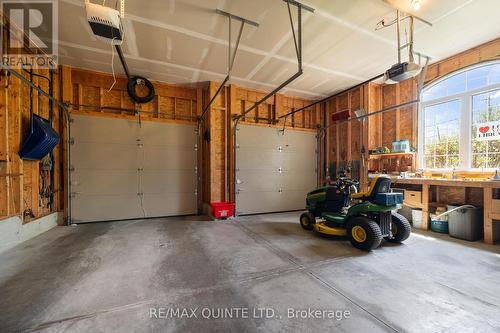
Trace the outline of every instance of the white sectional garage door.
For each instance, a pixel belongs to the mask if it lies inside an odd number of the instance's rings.
[[[275,128],[246,125],[240,125],[237,132],[236,165],[236,210],[238,214],[249,214],[299,210],[305,208],[306,194],[317,186],[317,162],[315,133],[311,132],[292,130],[281,131]]]
[[[143,121],[141,122],[119,118],[110,118],[80,115],[72,115],[71,134],[72,141],[70,155],[71,206],[72,222],[77,223],[128,219],[195,214],[197,210],[196,139],[195,126]]]

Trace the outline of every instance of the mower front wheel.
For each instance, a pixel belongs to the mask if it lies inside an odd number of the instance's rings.
[[[382,234],[380,228],[376,222],[367,218],[362,216],[358,216],[350,219],[347,224],[347,234],[349,238],[352,245],[357,248],[365,251],[369,251],[380,246],[382,239]]]
[[[393,212],[391,218],[391,225],[392,237],[386,237],[387,241],[396,243],[400,243],[407,239],[410,235],[411,231],[411,226],[408,220],[403,216],[397,213]]]
[[[300,224],[303,229],[308,230],[312,230],[314,226],[315,222],[315,217],[312,213],[308,212],[304,212],[306,213],[301,214],[300,219]]]

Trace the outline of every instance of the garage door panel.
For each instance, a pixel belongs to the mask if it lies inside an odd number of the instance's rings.
[[[132,195],[97,195],[93,194],[89,195],[85,194],[75,194],[75,196],[71,206],[73,221],[77,223],[82,222],[90,222],[127,219],[143,216],[140,207],[137,192]]]
[[[193,189],[196,188],[197,177],[194,171],[187,171],[179,170],[177,171],[156,172],[148,171],[143,172],[142,178],[144,193],[157,194],[181,193],[185,191],[193,194]]]
[[[169,126],[169,131],[165,130],[165,123],[155,122],[143,122],[140,132],[141,132],[141,139],[144,144],[163,145],[161,144],[169,145],[173,145],[184,148],[194,148],[197,142],[197,138],[194,126],[192,125],[184,125],[178,124]]]
[[[71,134],[74,143],[71,147],[71,165],[74,170],[70,173],[72,188],[72,218],[79,223],[88,222],[151,217],[193,214],[197,212],[196,185],[196,141],[195,126],[148,122],[144,121],[140,124],[134,120],[76,115],[72,115],[74,120],[71,126]]]
[[[315,146],[316,144],[316,138],[315,133],[308,132],[302,131],[290,131],[289,129],[288,134],[286,130],[285,133],[285,143],[292,147],[304,147],[304,143],[308,146]]]
[[[136,170],[131,171],[123,170],[95,170],[86,169],[82,170],[74,170],[72,173],[72,179],[71,184],[73,192],[86,194],[87,195],[115,195],[126,194],[137,195],[138,171]],[[123,179],[128,179],[131,181],[124,182]]]
[[[132,121],[126,119],[114,118],[107,118],[99,117],[100,121],[94,121],[97,117],[78,115],[72,115],[71,117],[77,125],[71,127],[71,133],[72,137],[77,138],[82,142],[97,143],[104,143],[108,144],[112,143],[125,144],[135,144],[138,136],[139,130],[138,126]]]
[[[102,143],[98,144],[92,143],[75,141],[71,148],[71,152],[72,166],[82,169],[100,169],[115,170],[119,169],[124,170],[137,170],[140,166],[138,157],[139,155],[136,144],[116,144]]]
[[[195,193],[175,193],[167,194],[163,193],[159,194],[152,194],[144,193],[144,209],[147,217],[153,217],[174,215],[186,215],[193,214],[197,209],[197,198]]]
[[[196,152],[192,146],[189,150],[184,148],[172,146],[148,146],[144,145],[144,159],[143,168],[153,170],[183,170],[188,169],[195,170],[193,162],[196,158]]]
[[[311,153],[311,152],[306,151],[301,153],[282,153],[282,165],[284,170],[311,170],[311,169],[315,170],[317,161],[316,157],[315,152]]]
[[[238,167],[241,170],[278,170],[281,165],[281,159],[277,158],[276,152],[267,150],[251,149],[239,148],[241,149],[237,149]]]
[[[287,190],[303,190],[307,192],[312,191],[316,186],[316,174],[310,174],[307,172],[305,173],[300,171],[296,172],[283,172],[280,176],[280,188]]]
[[[238,200],[236,209],[238,214],[253,214],[265,212],[271,212],[276,211],[276,207],[280,207],[284,204],[282,203],[283,199],[281,194],[276,191],[241,191],[238,195]]]
[[[238,173],[238,178],[242,181],[238,186],[239,189],[243,189],[246,191],[278,191],[280,187],[278,181],[275,179],[280,176],[279,172],[276,170],[271,170],[273,171],[263,173],[262,170],[240,170]]]
[[[237,137],[239,142],[244,142],[245,146],[270,147],[277,147],[283,144],[283,136],[279,130],[274,128],[263,127],[257,126],[252,127],[256,127],[250,131],[244,129],[249,125],[240,125],[238,129]]]
[[[236,209],[239,214],[248,214],[272,212],[305,209],[305,195],[315,187],[317,182],[316,167],[316,142],[315,133],[286,130],[284,134],[276,129],[247,125],[241,125],[237,134],[236,167],[237,186]]]

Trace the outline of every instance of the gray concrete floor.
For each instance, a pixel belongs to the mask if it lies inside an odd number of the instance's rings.
[[[434,233],[414,233],[404,245],[385,244],[370,254],[355,250],[346,240],[326,238],[301,229],[297,221],[299,212],[244,217],[237,220],[218,222],[205,221],[196,217],[101,223],[56,228],[0,255],[0,331],[91,332],[159,332],[170,331],[221,332],[283,331],[318,332],[334,331],[345,332],[500,332],[500,247],[454,240]],[[324,312],[326,318],[290,319],[288,308],[349,311],[350,316],[341,320],[329,319],[333,312]],[[206,319],[202,316],[217,308],[248,308],[248,319]],[[161,315],[160,308],[196,308],[197,318],[151,318],[152,310]],[[253,315],[254,308],[268,308],[271,319]]]

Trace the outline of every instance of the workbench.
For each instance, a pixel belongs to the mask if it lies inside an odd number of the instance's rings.
[[[392,180],[392,186],[397,187],[400,185],[414,185],[421,186],[422,198],[420,207],[412,207],[422,209],[422,229],[428,230],[429,226],[429,218],[430,210],[435,203],[431,202],[431,187],[451,187],[474,188],[482,189],[483,196],[484,242],[490,244],[494,244],[493,222],[500,223],[500,181],[486,180],[439,179],[429,178],[398,178],[394,177]]]

